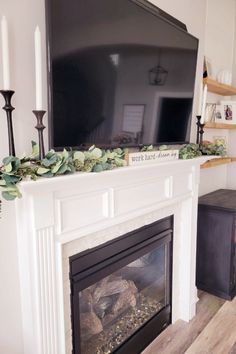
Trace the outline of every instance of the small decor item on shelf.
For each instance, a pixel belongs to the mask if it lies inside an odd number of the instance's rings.
[[[227,137],[225,136],[213,136],[213,143],[218,146],[223,146],[226,150],[227,148]]]
[[[222,70],[218,73],[217,77],[217,81],[223,84],[227,85],[231,85],[232,83],[232,72],[229,70]]]
[[[219,103],[221,103],[221,109],[222,119],[222,123],[231,124],[236,124],[236,101],[229,101],[223,100]]]
[[[216,104],[214,103],[208,103],[206,104],[205,113],[205,118],[206,116],[205,122],[213,122],[215,121],[216,109]]]
[[[0,90],[0,92],[4,98],[5,102],[5,106],[3,106],[4,111],[5,110],[7,118],[8,133],[9,147],[9,155],[11,156],[15,156],[14,133],[13,135],[12,113],[12,112],[14,109],[14,108],[11,104],[11,99],[14,93],[14,91],[10,90]]]
[[[204,55],[203,71],[203,78],[212,78],[212,70],[211,63],[210,59],[205,56]]]
[[[222,111],[221,106],[220,104],[216,104],[215,108],[214,119],[213,121],[217,123],[223,123]]]

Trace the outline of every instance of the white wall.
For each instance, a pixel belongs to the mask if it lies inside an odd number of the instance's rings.
[[[234,163],[233,163],[228,166],[227,181],[227,187],[231,189],[236,189],[236,177],[235,179],[236,173],[236,164]],[[229,132],[229,155],[232,156],[236,156],[236,131],[234,130],[233,130]],[[236,27],[235,25],[234,34],[234,44],[233,61],[233,85],[236,86],[236,71],[234,68],[236,68]],[[236,22],[236,10],[235,12],[235,24]],[[232,98],[236,101],[236,96]]]
[[[215,79],[220,70],[225,69],[232,70],[233,59],[234,45],[235,12],[235,0],[208,0],[207,10],[206,33],[206,48],[205,52],[207,57],[209,58],[212,64],[212,74]]]
[[[205,44],[205,54],[209,59],[211,63],[212,73],[212,77],[216,79],[218,72],[223,69],[233,70],[234,41],[235,21],[235,0],[208,0],[207,5],[206,29]],[[201,170],[200,195],[202,195],[220,188],[226,188],[227,184],[227,177],[232,175],[230,171],[231,166],[227,165],[223,165],[215,168]],[[209,129],[205,129],[204,139],[210,141],[214,140],[214,136],[222,136],[226,137],[229,145],[232,145],[233,140],[231,138],[228,130]],[[228,98],[209,93],[207,101],[210,102],[217,102],[223,99],[227,99]],[[229,155],[231,155],[231,151],[232,147],[229,147]]]
[[[30,143],[32,139],[36,140],[37,136],[34,128],[36,120],[31,112],[35,108],[34,69],[34,40],[33,35],[36,24],[39,24],[44,36],[45,31],[44,20],[44,0],[14,0],[8,1],[4,0],[0,0],[0,16],[5,15],[9,23],[9,29],[11,80],[11,88],[16,91],[13,100],[13,104],[16,109],[13,114],[15,141],[17,155],[21,155],[25,151],[30,151]],[[3,210],[0,221],[0,274],[1,284],[0,307],[0,353],[9,354],[23,354],[19,281],[17,259],[17,244],[15,226],[15,222],[14,203],[3,203]],[[8,155],[8,149],[6,119],[3,111],[0,109],[0,161],[3,157]],[[0,61],[0,87],[2,88],[2,64]],[[45,83],[44,102],[46,109],[46,85]],[[0,106],[3,106],[3,100],[0,96]],[[46,74],[46,65],[44,74]]]

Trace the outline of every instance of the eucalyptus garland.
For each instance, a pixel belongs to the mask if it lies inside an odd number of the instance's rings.
[[[220,143],[216,143],[216,144],[209,142],[205,142],[201,144],[195,144],[193,143],[187,144],[181,147],[179,151],[179,158],[182,159],[190,159],[204,155],[208,155],[225,156],[227,152],[225,146]]]
[[[18,197],[22,197],[17,184],[24,179],[36,180],[40,177],[45,177],[50,178],[55,176],[73,173],[77,171],[90,172],[100,172],[106,170],[110,170],[117,167],[121,167],[126,165],[125,155],[126,151],[123,149],[119,148],[111,150],[102,150],[94,146],[93,146],[87,151],[70,151],[64,150],[61,152],[55,152],[53,149],[48,152],[43,160],[39,160],[39,150],[38,145],[34,142],[32,142],[32,151],[31,155],[20,158],[11,156],[7,157],[3,160],[3,164],[0,168],[0,186],[2,189],[2,197],[7,200],[13,200]]]
[[[64,149],[62,152],[55,152],[53,149],[48,152],[43,160],[39,160],[39,146],[34,142],[32,142],[32,151],[31,155],[21,157],[21,158],[10,156],[3,159],[3,164],[0,168],[0,187],[2,190],[2,197],[7,200],[13,200],[21,195],[18,185],[19,182],[25,179],[36,180],[40,177],[45,177],[50,178],[55,176],[73,173],[78,171],[85,172],[99,172],[125,166],[127,165],[125,157],[127,152],[127,149],[118,148],[110,150],[102,150],[94,146],[90,147],[88,151],[68,151]],[[205,143],[200,145],[194,144],[188,144],[181,147],[179,151],[179,159],[191,159],[203,155],[226,155],[226,150],[224,146],[220,144]],[[150,151],[154,150],[153,145],[139,147],[141,151]],[[163,145],[155,149],[164,150],[168,149],[168,145]]]

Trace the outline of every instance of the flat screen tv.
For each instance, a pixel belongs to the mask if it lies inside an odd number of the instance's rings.
[[[48,44],[50,143],[51,147],[58,149],[65,147],[85,148],[94,144],[102,147],[131,146],[168,143],[177,144],[189,141],[198,44],[198,40],[188,33],[185,26],[147,1],[125,0],[46,0],[46,9]]]

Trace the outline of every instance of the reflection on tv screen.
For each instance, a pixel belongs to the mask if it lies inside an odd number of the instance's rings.
[[[66,0],[51,0],[48,13],[48,28],[51,34],[50,38],[51,80],[52,90],[50,94],[52,130],[52,146],[58,148],[68,146],[74,147],[89,146],[93,144],[100,146],[136,146],[140,144],[180,143],[189,141],[198,41],[186,32],[141,7],[129,0],[71,0],[69,7]]]

